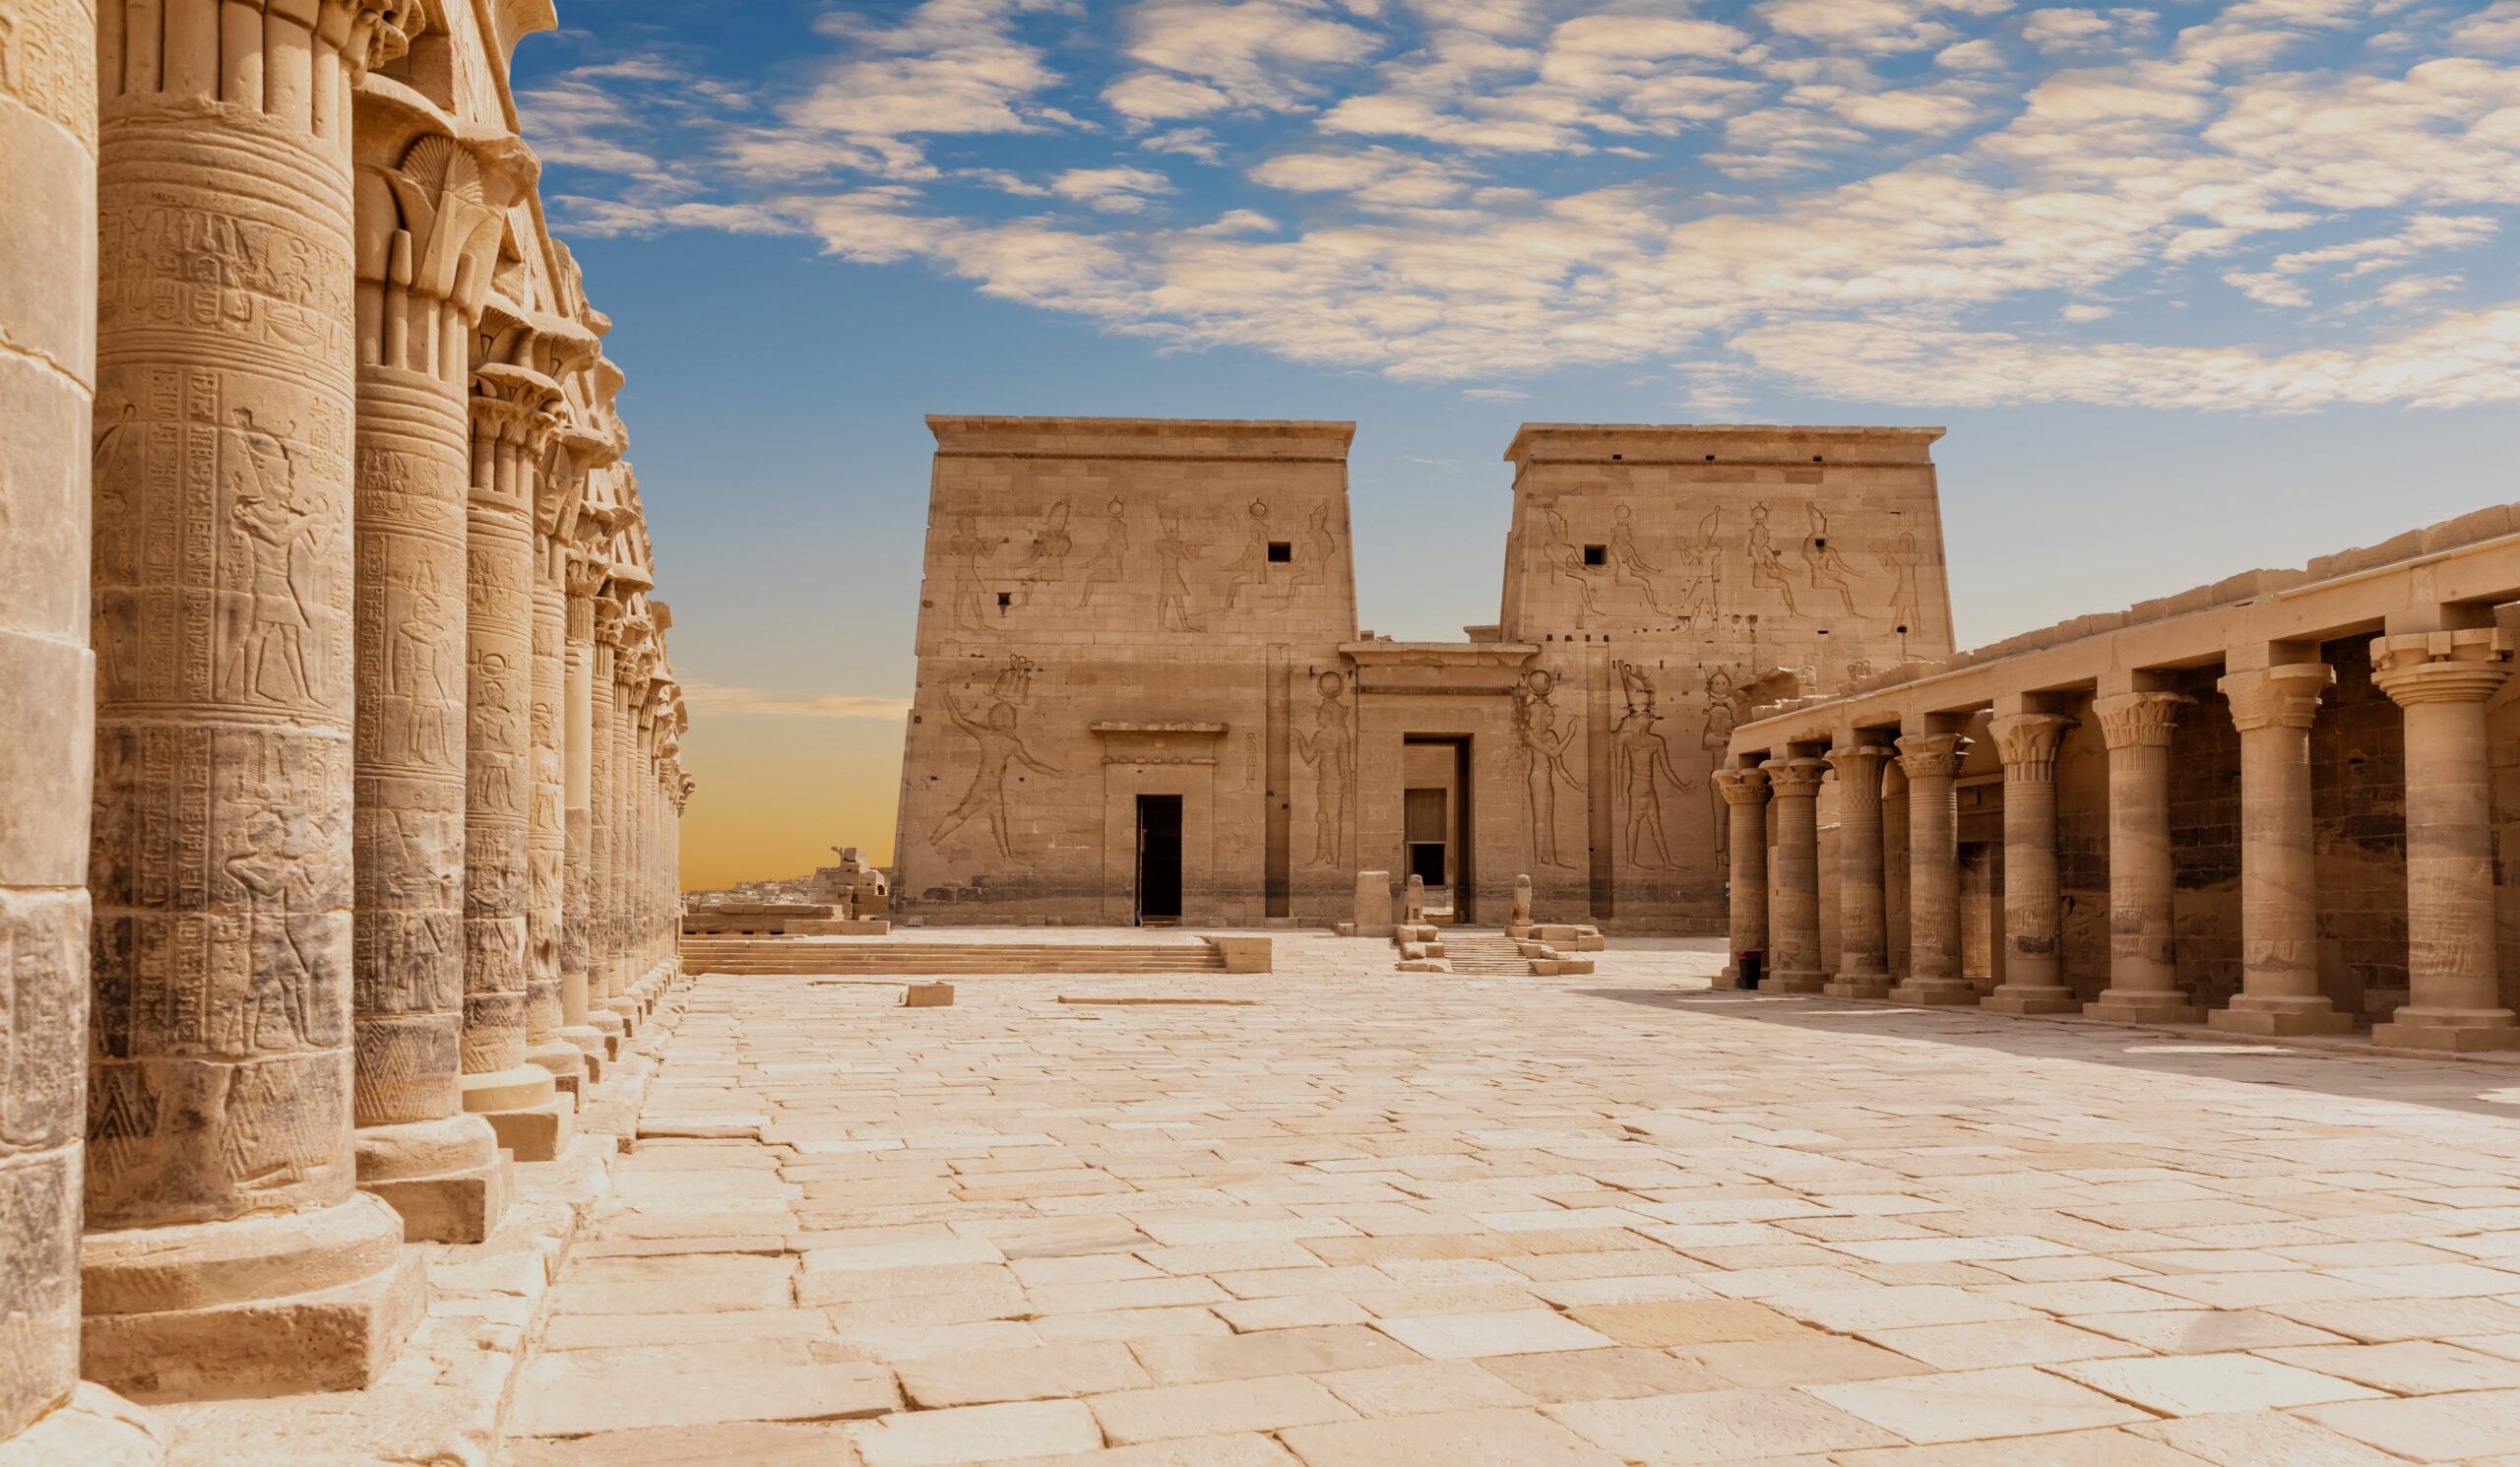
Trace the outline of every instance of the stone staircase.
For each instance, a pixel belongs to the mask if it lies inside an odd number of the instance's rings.
[[[1520,943],[1500,935],[1474,935],[1457,932],[1446,933],[1443,942],[1445,957],[1455,975],[1473,975],[1530,977],[1533,972],[1531,960],[1525,956]]]
[[[697,975],[907,976],[1175,973],[1227,973],[1225,956],[1210,942],[1125,943],[1029,943],[1000,941],[882,940],[800,941],[795,939],[686,936],[681,949],[684,971]]]

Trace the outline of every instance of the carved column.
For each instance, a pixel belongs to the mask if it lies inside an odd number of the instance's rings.
[[[1771,868],[1770,920],[1772,968],[1762,980],[1761,989],[1787,992],[1819,992],[1827,977],[1821,966],[1816,798],[1827,764],[1816,757],[1768,760],[1763,767],[1769,776],[1775,803],[1775,845]]]
[[[86,1203],[84,1374],[168,1396],[359,1388],[380,1374],[422,1310],[424,1285],[394,1209],[355,1190],[352,1145],[352,418],[355,391],[350,100],[383,0],[107,6],[101,32],[100,267],[94,627],[98,666],[94,823],[89,881],[95,907]]]
[[[156,1443],[108,1391],[79,1385],[81,1178],[89,1030],[89,786],[94,750],[94,667],[90,645],[90,436],[95,372],[96,102],[94,6],[69,0],[0,0],[0,1463],[157,1461]]]
[[[395,1205],[410,1241],[468,1243],[487,1239],[509,1196],[509,1172],[489,1124],[464,1113],[461,1089],[465,934],[462,904],[465,834],[466,492],[470,467],[468,342],[503,230],[473,154],[444,135],[412,137],[402,108],[377,106],[373,125],[362,129],[357,183],[357,377],[354,614],[358,680],[353,747],[355,1156],[360,1187]]]
[[[2234,673],[2219,681],[2240,736],[2242,992],[2207,1016],[2212,1027],[2232,1032],[2279,1036],[2346,1032],[2353,1024],[2319,990],[2315,858],[2309,736],[2320,698],[2336,679],[2332,667],[2306,662]]]
[[[530,512],[537,419],[556,390],[538,373],[499,363],[476,365],[472,412],[473,467],[468,499],[468,707],[465,892],[466,987],[462,1080],[465,1110],[484,1116],[519,1161],[552,1161],[566,1145],[574,1107],[557,1092],[553,1072],[529,1060],[531,993],[526,946],[531,798],[532,568]]]
[[[1898,1002],[1938,1005],[1974,1005],[1981,995],[1963,974],[1955,783],[1971,740],[1954,734],[1922,734],[1906,735],[1897,741],[1909,793],[1910,971],[1905,982],[1893,988],[1889,996]]]
[[[2062,736],[2074,721],[2045,714],[2014,714],[1995,717],[1989,724],[2004,772],[2004,931],[2005,949],[2004,982],[1982,1000],[1982,1008],[2012,1014],[2076,1013],[2082,1006],[2061,978],[2061,905],[2057,851],[2056,753]]]
[[[565,693],[563,710],[565,864],[562,956],[564,1033],[584,1047],[583,1033],[596,1035],[597,1052],[608,1058],[617,1056],[621,1031],[620,1017],[599,1006],[602,995],[594,980],[590,924],[590,891],[599,880],[593,815],[595,773],[594,688],[596,671],[595,598],[602,583],[602,566],[579,549],[564,549],[562,567],[566,647]]]
[[[2191,700],[2168,692],[2134,692],[2101,697],[2093,704],[2107,744],[2110,769],[2110,986],[2083,1010],[2087,1016],[2131,1023],[2197,1022],[2202,1016],[2177,987],[2174,950],[2174,870],[2170,820],[2170,751],[2176,711]]]
[[[645,682],[649,624],[643,613],[626,612],[619,623],[621,642],[614,659],[609,707],[612,779],[613,878],[602,896],[602,944],[598,959],[607,971],[608,1005],[630,1025],[645,1021],[646,1007],[634,987],[640,975],[635,971],[632,938],[633,892],[640,871],[641,836],[636,813],[643,765],[635,726],[637,691]],[[612,570],[616,588],[631,568],[616,564]]]
[[[562,563],[565,525],[573,510],[579,480],[564,445],[534,454],[531,618],[530,816],[527,840],[528,881],[527,933],[528,1059],[551,1071],[563,1089],[575,1093],[589,1073],[590,1054],[581,1038],[599,1048],[600,1038],[581,1023],[577,1037],[562,1033],[570,1021],[564,965],[565,766],[562,714],[566,698],[566,607]]]
[[[598,595],[592,604],[596,639],[592,648],[590,835],[588,922],[591,1014],[598,1023],[609,1016],[606,1034],[616,1039],[632,1031],[634,1017],[613,1006],[620,995],[612,959],[609,925],[613,889],[617,878],[616,849],[618,845],[613,702],[619,650],[621,606],[610,595]],[[600,585],[608,580],[609,566],[598,555],[592,570]]]
[[[1768,797],[1768,775],[1761,769],[1718,769],[1712,777],[1727,806],[1730,856],[1729,922],[1731,959],[1715,987],[1736,989],[1743,986],[1742,960],[1755,957],[1763,969],[1769,944],[1766,804]]]
[[[2372,642],[2373,681],[2404,710],[2410,1001],[2372,1031],[2375,1044],[2467,1052],[2520,1047],[2514,1014],[2499,999],[2489,751],[2485,705],[2509,677],[2509,649],[2498,632],[2488,628],[2380,637]]]
[[[1884,920],[1888,970],[1895,986],[1909,973],[1912,901],[1909,879],[1909,824],[1910,787],[1900,759],[1894,757],[1885,762],[1881,775]]]
[[[1824,990],[1834,997],[1876,999],[1886,997],[1891,986],[1886,937],[1882,821],[1882,767],[1896,754],[1892,748],[1876,745],[1855,745],[1833,749],[1827,757],[1838,774],[1839,825],[1840,972]]]

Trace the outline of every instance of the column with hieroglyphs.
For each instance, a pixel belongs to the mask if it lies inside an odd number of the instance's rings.
[[[1715,987],[1738,989],[1745,984],[1744,958],[1763,964],[1769,945],[1766,809],[1769,776],[1760,769],[1717,770],[1712,777],[1727,808],[1730,869],[1729,884],[1729,962]]]
[[[2206,1017],[2212,1027],[2232,1032],[2276,1036],[2344,1033],[2352,1028],[2352,1016],[2337,1011],[2319,988],[2316,852],[2309,737],[2321,697],[2337,678],[2333,668],[2314,662],[2293,662],[2231,672],[2219,681],[2240,738],[2241,852],[2240,857],[2242,991]]]
[[[353,755],[355,1123],[359,1185],[397,1207],[410,1240],[464,1244],[487,1239],[510,1193],[509,1170],[491,1126],[464,1111],[461,1087],[465,955],[466,686],[470,343],[505,229],[495,203],[531,184],[503,149],[485,156],[416,108],[361,92],[356,184],[358,362],[355,495],[355,630],[359,678]]]
[[[100,15],[101,109],[94,635],[98,664],[94,823],[89,877],[95,914],[82,1364],[88,1377],[173,1396],[358,1388],[379,1376],[421,1312],[425,1290],[394,1209],[354,1188],[352,1134],[353,419],[356,375],[350,100],[386,0],[284,0],[258,5],[144,0]]]
[[[0,1464],[77,1463],[112,1467],[158,1461],[159,1444],[123,1402],[98,1386],[81,1386],[81,1178],[90,994],[89,781],[94,748],[94,660],[90,644],[90,461],[96,332],[96,23],[88,0],[0,0]]]
[[[1892,984],[1888,963],[1881,797],[1882,769],[1896,754],[1887,746],[1857,742],[1833,747],[1827,758],[1837,771],[1839,826],[1840,965],[1824,991],[1836,997],[1879,999],[1886,996]]]
[[[2087,1016],[2133,1023],[2197,1022],[2202,1016],[2177,987],[2174,954],[2174,907],[2175,874],[2170,812],[2170,751],[2177,711],[2192,700],[2174,693],[2140,689],[2104,695],[2093,703],[2109,752],[2110,979],[2109,988],[2082,1010]]]
[[[1905,734],[1896,742],[1908,790],[1909,968],[1904,981],[1891,989],[1888,996],[1895,1001],[1928,1005],[1971,1005],[1980,1000],[1978,990],[1963,973],[1956,785],[1971,740],[1954,733],[1926,732]]]
[[[1826,982],[1821,949],[1816,801],[1827,764],[1817,757],[1793,757],[1766,761],[1775,813],[1775,840],[1770,861],[1769,925],[1770,928],[1769,966],[1760,982],[1762,989],[1787,992],[1819,992]]]
[[[526,925],[530,874],[527,850],[532,793],[532,582],[531,510],[535,469],[558,387],[531,366],[475,362],[471,414],[473,464],[468,499],[468,708],[465,893],[466,963],[463,1084],[465,1110],[484,1116],[520,1161],[550,1161],[567,1145],[573,1112],[571,1098],[557,1093],[554,1073],[529,1059],[531,1019]]]
[[[2503,634],[2489,626],[2384,636],[2371,643],[2374,683],[2400,706],[2404,717],[2410,1001],[2373,1029],[2374,1044],[2465,1052],[2520,1048],[2520,1028],[2498,992],[2491,758],[2486,708],[2511,674],[2510,650]]]
[[[2000,713],[1988,724],[2004,772],[2004,980],[1981,1004],[1991,1011],[2016,1014],[2075,1013],[2082,1007],[2062,979],[2055,760],[2060,741],[2073,721],[2059,716],[2029,712]]]
[[[566,597],[559,563],[583,481],[569,449],[573,429],[564,401],[553,406],[543,441],[531,449],[531,537],[529,757],[530,771],[526,923],[528,1060],[552,1072],[562,1089],[576,1094],[590,1073],[590,1052],[562,1031],[570,1024],[564,958],[565,812]]]

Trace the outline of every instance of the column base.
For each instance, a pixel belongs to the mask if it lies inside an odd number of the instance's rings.
[[[1907,982],[1891,988],[1886,994],[1890,1001],[1917,1006],[1974,1006],[1982,1001],[1982,992],[1972,982],[1957,978],[1911,979]]]
[[[2002,985],[1980,1000],[1984,1010],[2019,1016],[2080,1013],[2084,1006],[2071,989],[2063,987],[2029,987]]]
[[[83,1243],[82,1374],[140,1400],[213,1399],[364,1388],[382,1375],[426,1308],[426,1282],[421,1259],[403,1250],[403,1220],[391,1206],[369,1195],[356,1194],[344,1203],[305,1212],[256,1215],[216,1222],[91,1233]]]
[[[512,1169],[490,1124],[479,1116],[461,1115],[441,1119],[358,1128],[354,1135],[360,1190],[385,1201],[403,1217],[405,1241],[411,1243],[472,1244],[487,1240],[512,1194]]]
[[[527,1056],[528,1062],[551,1072],[558,1091],[574,1097],[580,1093],[587,1076],[586,1054],[579,1048],[555,1034],[551,1041],[530,1048]]]
[[[1844,974],[1826,983],[1822,990],[1828,996],[1845,999],[1879,1000],[1889,997],[1894,985],[1891,976],[1886,973],[1868,974]]]
[[[462,1076],[464,1110],[488,1121],[503,1148],[513,1151],[519,1162],[543,1162],[555,1160],[566,1147],[573,1127],[574,1097],[559,1094],[550,1071],[530,1063],[502,1072]]]
[[[1743,988],[1742,980],[1737,965],[1728,964],[1725,969],[1710,981],[1710,987],[1719,989],[1738,990]]]
[[[2374,1026],[2371,1039],[2376,1046],[2433,1050],[2454,1052],[2477,1052],[2520,1048],[2520,1023],[2508,1009],[2452,1009],[2400,1006],[2388,1022]]]
[[[626,996],[616,996],[603,1001],[602,1009],[614,1015],[622,1027],[624,1040],[635,1037],[645,1017],[645,1006],[634,998]]]
[[[2189,1002],[2184,993],[2174,991],[2127,990],[2108,989],[2092,1002],[2082,1006],[2083,1017],[2111,1022],[2133,1024],[2194,1024],[2202,1021],[2203,1012]]]
[[[584,1057],[587,1081],[600,1083],[608,1059],[606,1035],[590,1023],[583,1025],[565,1027],[559,1032],[561,1041],[577,1049]]]
[[[2233,997],[2227,1007],[2206,1014],[2208,1026],[2218,1031],[2263,1037],[2312,1036],[2345,1033],[2353,1028],[2352,1016],[2335,1011],[2329,1000],[2321,996],[2252,996],[2245,993]]]
[[[0,1467],[157,1467],[164,1460],[164,1446],[141,1412],[110,1390],[90,1382],[81,1382],[69,1401],[50,1412],[18,1435],[0,1442]]]
[[[1828,981],[1828,975],[1817,969],[1807,970],[1781,970],[1761,978],[1760,990],[1793,994],[1819,994]]]

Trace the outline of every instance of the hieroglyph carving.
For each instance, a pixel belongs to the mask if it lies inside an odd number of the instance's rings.
[[[1102,542],[1086,564],[1079,606],[1091,606],[1102,586],[1119,584],[1124,578],[1129,541],[1125,502],[1116,496],[1108,501]]]
[[[1838,545],[1831,541],[1829,520],[1818,504],[1814,502],[1807,506],[1810,529],[1804,542],[1804,555],[1814,593],[1833,594],[1841,601],[1845,613],[1851,616],[1858,613],[1852,588],[1856,573]]]
[[[1319,694],[1313,734],[1292,733],[1291,736],[1295,752],[1316,770],[1318,792],[1314,802],[1315,836],[1313,864],[1338,867],[1354,791],[1354,763],[1351,719],[1343,698],[1346,680],[1341,672],[1325,671],[1316,679]]]
[[[1668,841],[1661,793],[1666,781],[1685,796],[1697,788],[1696,782],[1683,778],[1673,766],[1668,742],[1657,730],[1661,721],[1649,698],[1644,708],[1625,712],[1613,727],[1613,746],[1626,814],[1625,836],[1628,859],[1634,863],[1666,870],[1678,869]],[[1653,855],[1650,862],[1645,855],[1650,846]]]
[[[1035,664],[1020,656],[1012,658],[992,682],[985,713],[974,718],[950,686],[943,692],[948,716],[978,747],[978,765],[963,797],[935,828],[930,841],[940,844],[976,816],[984,819],[1000,857],[1014,856],[1005,785],[1011,766],[1017,764],[1041,775],[1059,777],[1063,771],[1034,756],[1026,747],[1020,730],[1021,710],[1029,705]]]
[[[1787,615],[1799,615],[1794,597],[1792,584],[1780,553],[1775,547],[1769,524],[1771,507],[1762,502],[1751,509],[1752,524],[1747,536],[1746,552],[1753,587],[1775,591],[1783,601]]]
[[[1191,561],[1203,558],[1203,549],[1182,538],[1178,516],[1169,512],[1160,516],[1161,534],[1153,546],[1161,564],[1158,592],[1158,624],[1161,629],[1187,632],[1205,631],[1204,619],[1193,616],[1185,567]]]
[[[1254,500],[1247,506],[1248,534],[1243,549],[1225,569],[1228,577],[1225,609],[1229,612],[1239,607],[1245,589],[1253,590],[1255,603],[1264,599],[1270,589],[1270,562],[1268,557],[1270,542],[1270,507],[1265,500]]]
[[[1659,567],[1649,560],[1636,545],[1632,507],[1624,502],[1614,507],[1612,528],[1606,550],[1614,588],[1634,588],[1642,594],[1648,606],[1659,616],[1667,613],[1659,599],[1654,578],[1661,573]]]
[[[1580,731],[1582,719],[1577,716],[1563,729],[1558,728],[1552,699],[1556,680],[1547,670],[1535,669],[1527,672],[1513,688],[1517,736],[1522,748],[1524,784],[1535,851],[1544,863],[1572,869],[1575,862],[1560,856],[1557,839],[1556,787],[1561,780],[1571,789],[1580,791],[1584,786],[1568,765],[1567,752]]]
[[[91,8],[71,0],[16,0],[0,12],[0,93],[78,135],[93,147],[96,114],[96,81],[92,34],[95,24]]]
[[[951,619],[954,625],[968,631],[985,631],[993,628],[988,612],[988,595],[979,565],[994,556],[997,542],[980,535],[972,516],[957,517],[954,535],[944,543],[953,572]]]
[[[1576,588],[1580,611],[1599,615],[1603,609],[1592,570],[1585,562],[1582,550],[1571,540],[1565,518],[1553,505],[1543,508],[1547,534],[1541,547],[1552,584],[1565,583]]]

